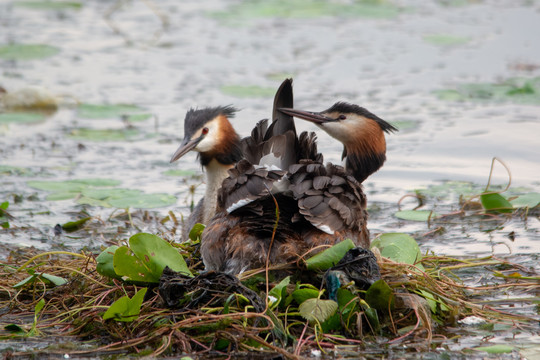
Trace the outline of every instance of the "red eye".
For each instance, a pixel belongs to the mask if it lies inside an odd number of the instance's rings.
[[[205,126],[202,130],[202,134],[205,135],[209,132],[209,129],[206,127]]]
[[[342,115],[339,115],[337,119],[340,120],[345,120],[347,118],[344,114],[340,114]]]

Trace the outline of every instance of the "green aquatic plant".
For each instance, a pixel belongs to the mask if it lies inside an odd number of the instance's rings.
[[[104,321],[105,320],[112,319],[116,321],[129,322],[136,320],[139,316],[141,307],[146,293],[148,288],[142,288],[135,293],[131,299],[127,295],[120,298],[111,304],[102,317]]]
[[[171,269],[189,276],[193,276],[191,272],[188,268],[182,256],[172,245],[155,235],[144,233],[139,233],[129,238],[128,245],[113,248],[113,246],[106,249],[99,255],[98,266],[97,268],[101,275],[133,281],[145,283],[154,283],[158,282],[166,265]]]
[[[43,59],[58,54],[61,50],[58,48],[50,45],[42,44],[11,44],[7,45],[0,46],[0,59],[25,61],[26,60],[34,60]]]
[[[17,1],[12,4],[17,7],[21,7],[38,10],[56,10],[54,11],[63,10],[79,10],[82,6],[82,2],[66,1],[57,1],[46,0],[42,1]]]
[[[120,181],[111,179],[92,178],[88,179],[80,179],[60,181],[46,181],[40,180],[28,181],[27,185],[33,188],[52,192],[45,198],[50,201],[54,201],[74,199],[80,204],[105,207],[113,207],[125,209],[129,208],[144,209],[163,207],[176,203],[176,197],[171,195],[162,193],[148,194],[136,189],[128,189],[113,187],[114,186],[120,185]]]
[[[10,227],[8,218],[11,216],[7,211],[7,210],[9,206],[9,202],[7,201],[3,201],[5,202],[0,203],[0,227],[6,229]]]
[[[507,102],[523,104],[540,105],[540,78],[510,78],[504,81],[496,83],[462,84],[453,89],[446,89],[436,90],[434,93],[439,99],[451,101],[484,101]]]
[[[373,18],[394,18],[400,13],[401,9],[397,6],[388,1],[374,0],[361,0],[352,2],[344,3],[329,2],[320,0],[272,0],[268,1],[252,0],[231,6],[225,11],[212,12],[211,15],[228,24],[237,25],[241,25],[254,19],[261,18],[277,17],[284,18],[316,18],[328,16],[354,17]]]
[[[292,274],[279,281],[270,281],[268,307],[261,309],[240,293],[224,291],[212,292],[211,303],[199,302],[195,309],[166,309],[155,288],[150,287],[141,288],[128,276],[123,274],[124,281],[112,280],[102,271],[104,263],[117,274],[116,257],[119,247],[106,249],[95,261],[93,255],[62,252],[40,254],[29,258],[11,259],[11,263],[2,270],[12,275],[1,277],[5,289],[11,289],[8,302],[13,310],[10,316],[19,323],[5,325],[6,337],[24,336],[28,313],[41,314],[34,336],[67,335],[88,339],[99,335],[100,342],[88,342],[85,348],[69,353],[74,355],[120,353],[140,353],[144,348],[153,349],[145,354],[153,356],[212,352],[272,351],[294,360],[310,349],[328,349],[380,342],[381,337],[387,338],[387,343],[412,341],[416,345],[422,337],[428,341],[435,330],[431,325],[433,319],[441,325],[452,324],[456,317],[476,316],[495,323],[516,324],[521,328],[529,326],[534,319],[505,312],[477,302],[473,294],[485,291],[485,280],[479,290],[463,284],[456,275],[460,270],[505,266],[505,273],[515,272],[520,267],[492,258],[459,260],[440,256],[403,256],[402,252],[414,254],[418,247],[415,241],[398,234],[389,234],[388,238],[402,239],[405,244],[395,245],[415,250],[388,251],[398,241],[382,240],[374,245],[374,251],[389,255],[379,258],[382,278],[364,291],[357,288],[354,283],[344,283],[338,286],[334,299],[330,298],[329,289],[320,288],[323,270],[311,271],[293,264],[282,265],[277,272],[287,270]],[[149,234],[138,234],[127,243],[141,264],[155,253],[178,253],[185,250],[175,247],[160,247],[166,242]],[[29,268],[41,273],[52,273],[69,281],[52,292],[35,281],[17,289],[7,286],[19,283],[21,270]],[[244,275],[244,283],[251,283],[260,297],[265,295],[265,279],[256,274],[262,269],[255,269]],[[514,277],[506,286],[525,291],[531,291],[531,279]],[[24,294],[33,293],[38,298],[48,292],[46,306],[37,309],[38,300],[26,304]],[[184,305],[190,302],[192,294],[207,294],[205,287],[212,285],[203,281],[194,293],[185,293]],[[148,262],[141,267],[133,266],[132,272],[150,271],[154,266]],[[189,270],[196,274],[201,268],[192,263]],[[142,253],[135,244],[139,241],[146,244]],[[171,258],[164,263],[175,264],[179,259]],[[57,353],[55,349],[47,349],[49,355]]]
[[[44,114],[32,112],[11,112],[7,113],[0,113],[0,123],[15,123],[22,124],[37,123],[45,120],[47,118]]]

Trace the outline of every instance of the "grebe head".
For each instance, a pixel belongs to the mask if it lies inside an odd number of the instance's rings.
[[[285,108],[279,109],[284,113],[312,122],[331,136],[344,144],[343,158],[347,157],[346,167],[353,172],[358,181],[362,181],[381,167],[386,158],[386,148],[385,133],[396,132],[397,128],[360,106],[344,102],[338,102],[329,108],[320,112],[315,112]]]
[[[231,106],[225,106],[223,107],[218,107],[199,109],[190,109],[186,114],[184,125],[184,138],[181,144],[172,157],[170,162],[174,162],[190,151],[194,151],[199,152],[201,164],[206,166],[213,158],[225,165],[234,164],[242,158],[242,154],[240,148],[240,138],[230,123],[229,119],[232,118],[237,110]]]

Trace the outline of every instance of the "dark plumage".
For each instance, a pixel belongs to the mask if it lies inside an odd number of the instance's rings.
[[[294,261],[311,249],[324,245],[332,245],[349,237],[360,247],[369,247],[369,233],[366,226],[367,214],[365,210],[366,202],[360,183],[349,173],[339,166],[323,165],[323,157],[317,150],[315,134],[304,132],[297,136],[292,115],[277,110],[281,105],[293,106],[292,82],[286,80],[277,92],[274,104],[274,118],[269,127],[266,121],[259,122],[248,137],[241,141],[245,158],[229,171],[230,175],[224,182],[218,197],[218,212],[203,232],[201,242],[201,253],[207,269],[237,274],[249,269],[264,266],[268,257],[270,264]],[[276,225],[276,202],[278,207],[279,220]]]

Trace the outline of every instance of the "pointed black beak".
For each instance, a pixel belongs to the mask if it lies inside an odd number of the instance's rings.
[[[316,124],[324,124],[324,123],[337,121],[336,119],[330,118],[317,112],[313,112],[288,108],[279,108],[278,110],[288,115],[296,117],[312,122]]]
[[[170,161],[170,163],[171,163],[177,160],[197,146],[197,145],[203,138],[203,136],[199,136],[198,138],[191,140],[189,138],[185,137],[179,147],[173,155]]]

